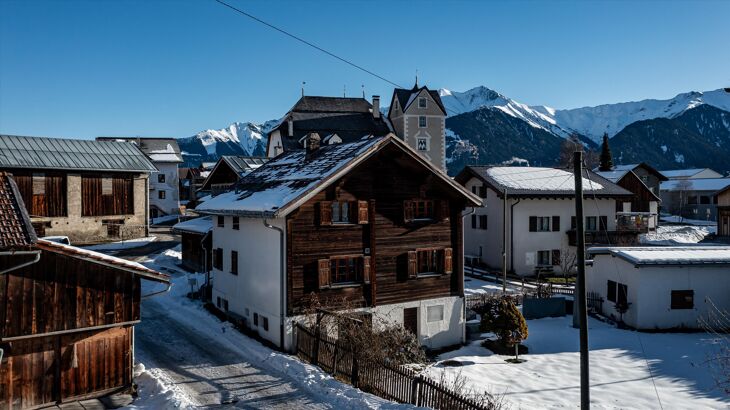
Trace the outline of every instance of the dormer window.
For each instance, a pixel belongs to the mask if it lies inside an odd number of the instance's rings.
[[[418,104],[419,108],[427,108],[427,98],[423,97],[420,97],[418,101]]]
[[[427,126],[427,117],[425,116],[419,116],[418,121],[419,119],[419,128],[426,128]]]

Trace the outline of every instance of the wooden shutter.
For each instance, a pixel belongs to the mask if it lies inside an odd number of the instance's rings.
[[[319,203],[319,219],[320,225],[332,225],[332,210],[330,201],[323,201]]]
[[[418,273],[417,270],[417,252],[415,251],[409,251],[408,254],[408,277],[411,278],[416,278]]]
[[[477,215],[473,214],[471,216],[471,225],[473,229],[476,229],[477,227]]]
[[[532,232],[536,232],[537,230],[537,217],[535,216],[530,216],[529,219],[529,231]]]
[[[447,200],[440,200],[435,202],[438,207],[438,211],[437,209],[439,220],[448,220],[450,215],[449,205],[449,201]]]
[[[553,216],[552,219],[552,231],[556,232],[559,231],[560,231],[560,216]]]
[[[319,287],[320,289],[324,288],[329,287],[330,283],[330,259],[319,259],[318,262],[318,267]]]
[[[365,284],[369,284],[371,281],[371,257],[369,256],[365,256],[362,258],[363,268],[363,280]]]
[[[561,261],[561,251],[559,250],[552,250],[552,265],[557,266],[559,266]]]
[[[368,224],[369,222],[368,202],[366,201],[357,201],[357,216],[358,224]]]
[[[572,216],[571,219],[571,229],[575,230],[577,226],[577,220],[576,216]]]
[[[607,231],[607,216],[599,216],[599,229],[602,230]]]
[[[444,252],[444,273],[447,274],[451,274],[453,271],[453,261],[452,252],[453,254],[452,248],[445,248],[443,252]]]
[[[413,201],[407,200],[406,199],[403,203],[404,222],[409,222],[413,220],[414,218],[413,205]]]

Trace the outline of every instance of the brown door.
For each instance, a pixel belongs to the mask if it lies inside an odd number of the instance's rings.
[[[403,321],[405,329],[409,331],[415,335],[418,335],[418,331],[417,327],[418,323],[418,308],[414,307],[415,308],[405,308],[403,311],[404,318]]]
[[[721,229],[720,235],[723,236],[730,236],[730,216],[722,216],[722,221],[720,225],[720,231]]]

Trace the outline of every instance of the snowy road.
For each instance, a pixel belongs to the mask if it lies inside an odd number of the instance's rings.
[[[309,397],[290,380],[270,374],[243,360],[239,352],[235,352],[216,340],[215,334],[207,334],[183,322],[179,322],[168,314],[166,305],[153,298],[144,301],[142,306],[143,320],[135,329],[137,360],[143,362],[148,367],[163,369],[166,378],[180,389],[197,406],[248,408],[327,408],[327,405],[316,403],[316,399]],[[221,405],[224,400],[237,399],[237,403]]]

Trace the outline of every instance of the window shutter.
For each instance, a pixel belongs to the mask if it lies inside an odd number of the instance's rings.
[[[445,248],[444,251],[444,273],[447,274],[451,274],[453,271],[453,261],[452,252],[453,254],[452,248]]]
[[[599,216],[599,229],[602,230],[607,231],[607,216]]]
[[[357,214],[358,218],[357,219],[359,224],[368,224],[369,222],[368,203],[367,201],[357,201]]]
[[[572,216],[571,219],[571,229],[576,229],[577,225],[577,221],[575,216]]]
[[[408,274],[409,278],[416,278],[417,276],[417,252],[415,251],[409,251],[408,254]]]
[[[557,266],[559,266],[561,261],[561,251],[559,250],[552,250],[552,265]]]
[[[329,287],[330,281],[330,259],[319,259],[318,262],[319,287],[321,289]]]
[[[487,197],[487,193],[486,186],[483,185],[479,187],[479,195],[481,198],[485,198]]]
[[[536,232],[537,230],[537,217],[535,216],[530,216],[529,219],[529,231],[532,232]]]
[[[332,225],[332,216],[331,201],[323,201],[319,203],[319,207],[320,225]]]
[[[404,222],[408,222],[412,221],[414,217],[413,208],[413,202],[409,200],[405,200],[403,204],[404,220]]]
[[[560,216],[553,216],[552,219],[552,231],[556,232],[560,231]]]
[[[449,201],[447,200],[441,200],[436,202],[439,208],[438,209],[438,215],[440,220],[448,220],[450,215],[449,205]]]
[[[370,284],[371,282],[371,257],[369,256],[365,256],[361,259],[363,259],[363,280],[365,284]]]

